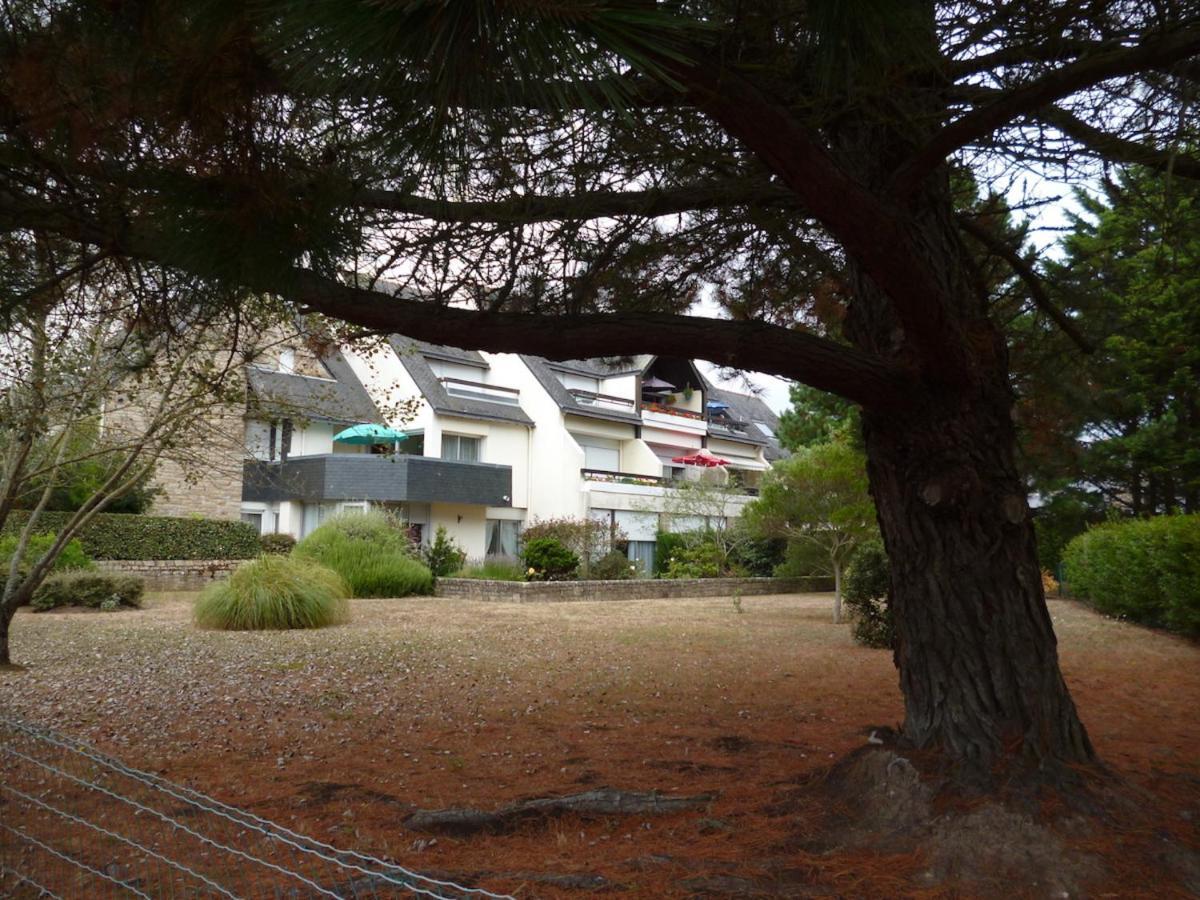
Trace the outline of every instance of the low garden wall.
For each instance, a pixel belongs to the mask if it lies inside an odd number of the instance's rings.
[[[762,578],[671,579],[637,579],[618,581],[521,582],[458,578],[440,578],[435,589],[438,596],[484,601],[517,602],[557,602],[719,597],[730,596],[736,592],[743,596],[754,595],[829,591],[833,589],[832,579],[819,577],[791,578]]]
[[[95,564],[98,570],[106,573],[135,576],[143,579],[148,590],[169,591],[174,590],[183,591],[203,589],[213,581],[225,577],[244,561],[223,559],[195,560],[96,560]]]

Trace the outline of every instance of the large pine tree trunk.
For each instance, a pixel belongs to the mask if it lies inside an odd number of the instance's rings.
[[[999,764],[1059,772],[1061,764],[1093,761],[1093,750],[1059,671],[1055,637],[1044,597],[1025,491],[1014,464],[1014,432],[1007,403],[978,396],[928,405],[921,414],[898,418],[865,417],[865,430],[871,485],[891,566],[897,641],[895,655],[906,705],[904,737],[915,746],[937,748],[961,768],[985,775]]]

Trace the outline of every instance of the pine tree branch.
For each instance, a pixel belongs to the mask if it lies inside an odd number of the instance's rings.
[[[919,395],[914,374],[861,351],[807,333],[765,323],[652,313],[608,313],[556,315],[482,311],[453,307],[355,286],[295,267],[289,271],[247,276],[246,290],[277,295],[308,309],[367,329],[465,348],[527,353],[558,359],[646,353],[710,360],[716,364],[790,377],[887,414],[907,408]],[[76,242],[93,244],[118,255],[151,261],[207,278],[217,273],[199,270],[195,258],[181,257],[171,242],[156,240],[156,232],[127,214],[109,223],[77,211],[68,213],[36,199],[16,200],[0,196],[0,226],[29,228],[51,232]]]
[[[1018,252],[979,223],[968,216],[960,215],[958,221],[961,228],[991,252],[1005,261],[1028,288],[1035,305],[1057,325],[1083,353],[1091,355],[1097,348],[1078,328],[1074,321],[1056,306],[1046,291],[1042,279]]]
[[[798,120],[786,107],[761,92],[756,86],[736,72],[709,66],[669,63],[671,74],[686,87],[698,106],[743,143],[796,194],[805,211],[823,224],[890,299],[919,357],[924,375],[946,384],[974,378],[974,364],[963,351],[950,311],[954,304],[922,260],[899,211],[854,179],[829,155],[819,134]]]
[[[929,174],[944,163],[951,153],[994,132],[1015,119],[1031,114],[1063,98],[1112,78],[1136,74],[1149,68],[1157,69],[1200,53],[1200,27],[1178,29],[1149,38],[1134,46],[1105,51],[1080,59],[1013,89],[1004,91],[994,100],[965,114],[943,128],[896,170],[892,183],[894,193],[899,197],[909,196]]]
[[[570,195],[523,195],[495,201],[449,201],[381,189],[365,189],[354,195],[354,201],[366,208],[404,213],[442,222],[464,223],[523,224],[569,219],[581,220],[628,215],[652,217],[679,214],[691,211],[750,205],[796,205],[797,199],[791,190],[765,181],[745,179],[629,191],[593,191]]]

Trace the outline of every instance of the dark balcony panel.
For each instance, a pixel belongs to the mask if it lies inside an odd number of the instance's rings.
[[[408,465],[408,496],[402,499],[411,501],[476,504],[499,507],[512,506],[512,471],[510,466],[481,463],[451,461],[428,457],[406,457]]]
[[[494,506],[510,506],[512,487],[511,467],[405,455],[330,454],[294,458],[274,463],[251,461],[245,462],[242,500],[273,503],[284,500],[311,502],[331,500],[368,500],[382,502],[405,501],[472,504]]]

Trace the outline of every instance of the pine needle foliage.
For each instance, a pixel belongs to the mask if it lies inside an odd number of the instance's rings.
[[[224,630],[281,630],[303,628],[317,628],[345,623],[349,620],[348,587],[339,575],[311,560],[293,556],[266,555],[240,566],[227,580],[210,586],[195,603],[194,620],[200,628]]]

